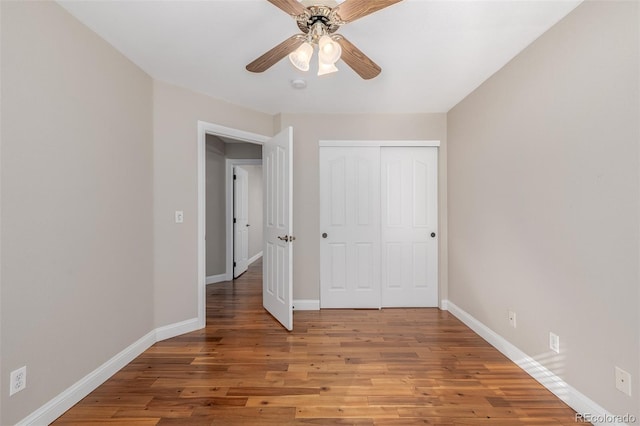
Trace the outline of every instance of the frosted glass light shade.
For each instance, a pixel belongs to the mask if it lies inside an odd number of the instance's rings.
[[[310,60],[313,53],[313,46],[307,42],[305,42],[293,52],[289,55],[289,59],[293,65],[297,68],[302,71],[309,71],[309,66]]]
[[[339,60],[341,55],[342,51],[340,44],[332,40],[330,36],[325,35],[320,38],[318,42],[319,48],[319,57],[322,63],[327,64],[333,64]]]
[[[326,64],[321,62],[323,61],[319,61],[318,74],[316,75],[321,76],[335,72],[339,71],[338,70],[334,63],[330,63]]]

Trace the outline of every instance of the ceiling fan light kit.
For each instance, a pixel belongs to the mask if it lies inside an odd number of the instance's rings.
[[[308,71],[315,44],[318,46],[318,76],[326,75],[337,71],[336,62],[341,59],[359,75],[364,79],[370,79],[376,77],[382,69],[343,36],[335,33],[340,26],[370,14],[402,0],[346,0],[337,6],[334,1],[324,0],[305,0],[304,4],[294,0],[267,0],[293,17],[303,34],[296,34],[267,52],[246,66],[247,71],[258,73],[263,72],[288,55],[290,61],[298,69],[302,71]]]
[[[342,50],[340,45],[332,40],[328,35],[323,35],[318,42],[318,76],[324,75],[338,71],[338,68],[334,65],[340,58]],[[311,42],[305,42],[288,56],[290,61],[299,71],[308,71],[310,62],[314,50]]]
[[[309,42],[305,42],[293,52],[289,55],[289,59],[294,66],[298,69],[302,71],[308,71],[310,62],[313,52],[313,47]]]
[[[338,71],[338,68],[332,63],[327,64],[323,64],[321,61],[319,64],[317,76],[321,76],[333,73]]]
[[[319,41],[319,54],[321,59],[326,63],[334,63],[340,58],[341,54],[341,49],[340,45],[335,42],[327,35],[323,35]]]

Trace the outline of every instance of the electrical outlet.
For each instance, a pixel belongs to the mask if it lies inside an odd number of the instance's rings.
[[[184,219],[184,215],[183,211],[175,211],[175,223],[183,223]]]
[[[513,311],[509,310],[508,313],[508,317],[510,325],[514,328],[516,328],[516,313]]]
[[[10,396],[26,388],[26,376],[27,372],[26,370],[26,366],[22,367],[10,373]]]
[[[629,373],[619,367],[615,367],[615,376],[616,388],[620,391],[624,393],[629,396],[631,396],[631,377]]]
[[[559,336],[555,334],[551,331],[549,334],[549,346],[552,351],[559,354],[560,352]]]

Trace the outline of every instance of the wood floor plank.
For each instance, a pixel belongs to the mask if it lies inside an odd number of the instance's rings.
[[[60,419],[55,422],[55,424],[70,426],[85,426],[105,424],[111,426],[152,426],[156,425],[160,422],[160,418],[114,418],[110,417],[106,418],[98,418],[95,416],[85,418],[66,421],[68,420]]]
[[[239,425],[373,425],[392,426],[427,424],[436,425],[486,425],[497,426],[574,424],[575,412],[449,313],[435,308],[413,309],[295,311],[295,329],[288,333],[262,308],[261,263],[256,261],[238,280],[207,286],[207,325],[204,329],[156,343],[53,423],[57,425],[156,425],[160,426]]]
[[[160,407],[152,408],[146,407],[142,409],[124,408],[119,410],[111,417],[116,418],[147,418],[151,417],[156,418],[181,418],[183,419],[190,418],[194,410],[193,408],[185,407]]]
[[[356,396],[414,396],[415,394],[411,386],[399,387],[392,389],[376,386],[352,386],[346,385],[344,386],[331,386],[326,389],[326,394],[331,395]]]
[[[298,395],[319,395],[321,390],[320,388],[306,387],[231,387],[226,395],[233,396],[275,396]]]
[[[394,407],[358,406],[351,406],[343,405],[341,406],[328,407],[306,406],[297,408],[296,415],[296,419],[309,418],[367,418],[399,418],[398,409]]]
[[[368,406],[368,401],[366,396],[329,396],[318,394],[314,395],[295,395],[277,396],[255,397],[250,397],[247,402],[247,406],[265,406],[294,407],[306,406],[321,407],[352,406]]]

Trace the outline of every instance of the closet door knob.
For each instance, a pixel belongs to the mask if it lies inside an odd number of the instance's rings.
[[[323,236],[321,237],[326,239],[328,236],[328,234],[327,233],[323,233],[322,235]]]
[[[430,234],[432,238],[435,238],[436,234],[437,233],[433,232]]]

